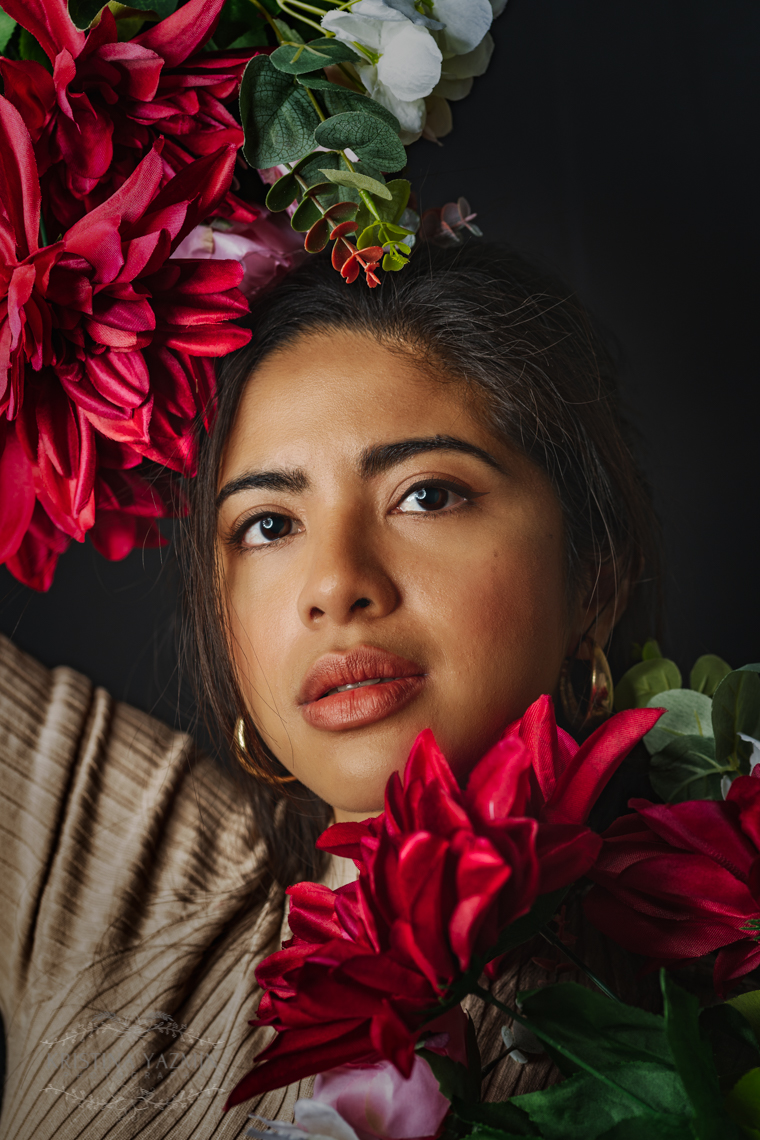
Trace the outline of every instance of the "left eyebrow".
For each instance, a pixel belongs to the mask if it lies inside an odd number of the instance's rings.
[[[364,478],[370,478],[384,472],[408,459],[427,452],[444,451],[453,451],[474,456],[491,467],[504,474],[504,469],[490,453],[479,447],[459,438],[446,435],[437,435],[432,437],[414,438],[368,448],[363,451],[359,460],[359,473]]]

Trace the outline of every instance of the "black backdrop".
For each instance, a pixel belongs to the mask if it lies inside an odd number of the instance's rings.
[[[489,72],[454,110],[455,130],[442,148],[423,141],[411,149],[412,174],[423,208],[463,195],[469,199],[487,236],[505,239],[531,259],[563,276],[593,311],[621,365],[624,398],[639,437],[639,457],[652,482],[666,537],[667,648],[686,669],[700,652],[720,652],[733,666],[760,659],[760,623],[757,604],[759,515],[757,498],[760,350],[757,316],[759,295],[758,148],[760,5],[751,0],[512,0],[494,27],[497,49]],[[87,545],[74,545],[62,559],[50,593],[36,596],[0,569],[0,627],[47,664],[70,663],[121,697],[173,721],[176,703],[174,623],[176,580],[169,559],[152,550],[109,565]]]

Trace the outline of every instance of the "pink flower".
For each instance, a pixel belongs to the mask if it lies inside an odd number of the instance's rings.
[[[409,1078],[403,1077],[390,1061],[381,1061],[369,1066],[343,1066],[316,1076],[313,1099],[334,1108],[355,1131],[360,1140],[411,1140],[436,1136],[450,1108],[450,1103],[440,1091],[438,1082],[426,1061],[416,1055]]]
[[[45,187],[46,220],[52,236],[94,208],[117,190],[160,136],[167,140],[162,155],[164,182],[196,158],[212,154],[224,146],[241,147],[244,133],[224,104],[235,96],[245,64],[256,51],[198,52],[213,31],[224,0],[190,0],[171,15],[127,42],[119,43],[115,19],[107,6],[87,33],[78,30],[68,16],[65,0],[6,0],[4,10],[35,37],[51,61],[52,77],[38,62],[0,60],[5,95],[22,114],[32,137],[38,166]],[[249,221],[252,212],[227,190],[217,205],[222,214]]]
[[[242,293],[250,298],[304,260],[306,256],[300,237],[292,228],[286,218],[260,207],[258,217],[252,222],[227,222],[196,226],[178,246],[171,258],[225,259],[238,261],[243,266],[243,275],[239,287]]]

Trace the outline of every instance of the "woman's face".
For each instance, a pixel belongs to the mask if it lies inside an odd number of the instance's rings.
[[[337,819],[381,811],[385,784],[392,770],[402,770],[415,736],[429,726],[455,771],[467,771],[539,694],[553,692],[573,635],[566,600],[561,505],[544,473],[482,425],[467,385],[434,379],[412,356],[387,349],[363,334],[311,334],[264,360],[247,384],[223,461],[219,486],[219,550],[227,592],[233,650],[243,692],[264,740],[282,764],[335,809]]]

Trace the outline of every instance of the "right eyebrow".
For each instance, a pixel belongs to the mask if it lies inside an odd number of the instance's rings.
[[[289,471],[276,470],[268,471],[250,471],[231,480],[222,487],[216,498],[216,506],[217,510],[232,495],[245,491],[257,489],[263,489],[280,492],[301,493],[309,489],[309,481],[304,471],[300,469],[296,469]]]

